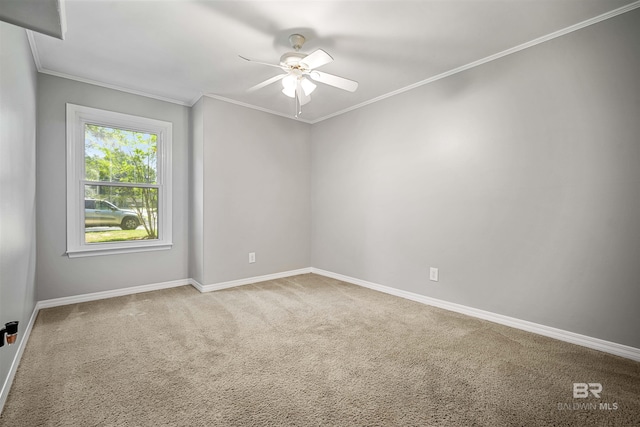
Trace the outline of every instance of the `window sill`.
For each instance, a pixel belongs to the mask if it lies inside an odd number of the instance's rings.
[[[142,245],[130,245],[113,247],[85,248],[69,250],[66,253],[69,258],[75,258],[95,256],[100,256],[117,254],[130,253],[144,252],[164,250],[168,250],[172,248],[173,244],[171,243],[156,243],[158,244]]]

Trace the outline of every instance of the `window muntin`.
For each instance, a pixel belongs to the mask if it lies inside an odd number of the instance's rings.
[[[171,123],[80,106],[67,103],[67,252],[70,257],[150,250],[167,249],[171,248]]]

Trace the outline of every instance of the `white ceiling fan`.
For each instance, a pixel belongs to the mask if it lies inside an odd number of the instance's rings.
[[[285,72],[264,81],[248,89],[249,92],[255,91],[282,80],[284,94],[295,99],[296,119],[301,113],[301,106],[311,101],[311,94],[316,88],[314,81],[352,92],[357,89],[358,83],[352,80],[316,70],[316,69],[333,61],[332,57],[322,49],[318,49],[308,55],[298,52],[305,41],[305,37],[299,34],[293,34],[288,38],[295,52],[287,52],[281,56],[279,65],[257,61],[241,56],[244,60],[258,64],[279,68]]]

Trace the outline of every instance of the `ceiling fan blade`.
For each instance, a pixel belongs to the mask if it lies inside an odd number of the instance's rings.
[[[348,79],[334,75],[314,70],[308,74],[312,79],[318,82],[322,83],[352,92],[355,92],[358,87],[358,82]]]
[[[281,74],[268,79],[248,89],[247,88],[247,92],[252,92],[260,89],[278,81],[282,79],[288,75],[286,74]]]
[[[296,94],[301,106],[306,104],[311,101],[311,96],[306,94],[305,93],[303,89],[300,81],[298,80],[296,87]]]
[[[328,53],[321,49],[317,49],[317,50],[303,58],[300,62],[305,65],[307,69],[314,69],[320,67],[333,61],[333,59]]]
[[[258,61],[247,58],[240,55],[238,55],[240,58],[246,61],[258,64],[263,65],[274,67],[285,70],[285,68],[280,65],[272,64]]]

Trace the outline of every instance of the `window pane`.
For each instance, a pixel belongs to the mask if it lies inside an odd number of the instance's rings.
[[[157,221],[158,209],[158,188],[93,185],[85,185],[85,243],[96,243],[138,240],[153,240],[158,239]]]
[[[95,125],[85,124],[85,179],[89,181],[123,182],[132,183],[157,183],[157,134],[132,131]]]

